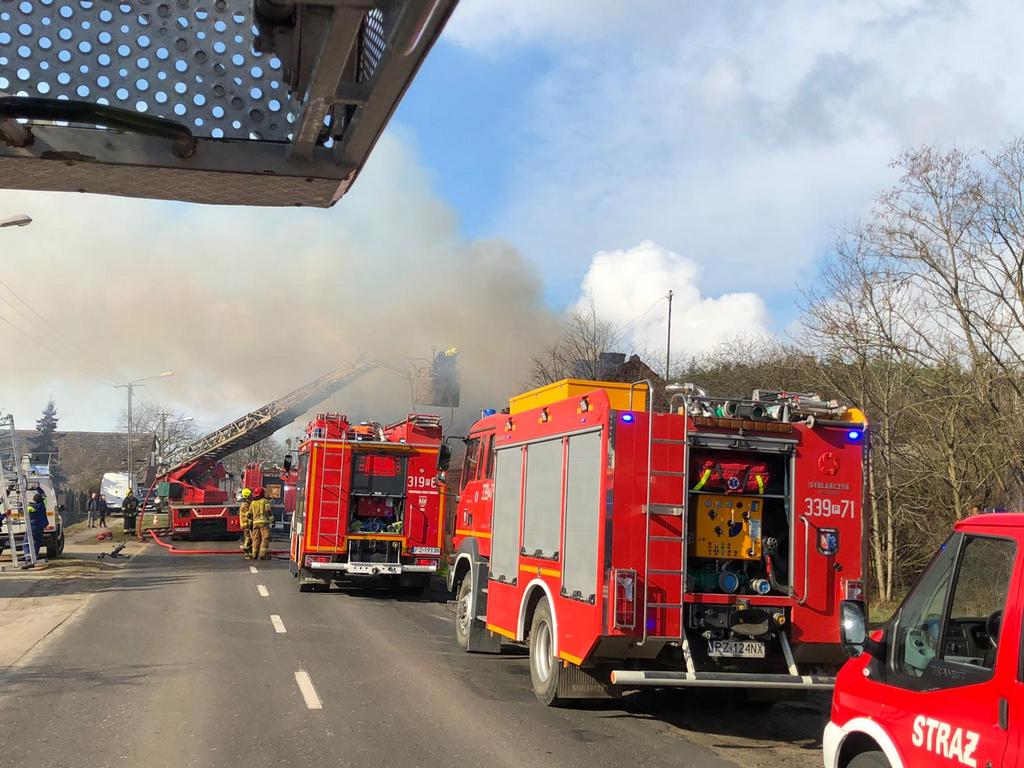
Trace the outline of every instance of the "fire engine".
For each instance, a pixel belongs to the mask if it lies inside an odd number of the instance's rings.
[[[713,398],[692,385],[677,387],[668,413],[655,412],[648,401],[650,382],[627,384],[567,380],[512,398],[507,412],[488,412],[470,429],[457,506],[448,584],[456,596],[456,640],[465,651],[498,652],[502,639],[529,644],[531,681],[536,696],[545,704],[648,686],[735,687],[762,701],[801,696],[809,689],[830,688],[843,657],[837,616],[842,600],[863,600],[864,541],[863,468],[866,425],[863,412],[811,395],[759,390],[746,400]]]
[[[825,768],[921,768],[961,766],[992,768],[1020,765],[1024,759],[1021,739],[1024,705],[1021,670],[1022,626],[1022,552],[1024,548],[1024,513],[993,513],[978,515],[956,523],[952,533],[887,624],[868,636],[863,606],[860,602],[842,603],[842,640],[852,658],[841,670],[836,681],[830,721],[823,737]]]
[[[161,473],[154,488],[157,496],[167,502],[172,538],[219,536],[237,537],[241,534],[238,513],[239,503],[222,461],[226,456],[251,446],[269,437],[315,405],[376,367],[377,363],[361,359],[353,363],[337,368],[302,387],[192,442],[174,459],[171,467]]]
[[[442,548],[444,499],[438,483],[439,456],[443,451],[440,416],[413,413],[400,422],[386,426],[376,423],[351,424],[346,416],[334,413],[320,413],[310,423],[298,453],[297,509],[291,533],[291,571],[303,592],[325,588],[342,577],[382,576],[409,593],[422,593],[438,566]]]

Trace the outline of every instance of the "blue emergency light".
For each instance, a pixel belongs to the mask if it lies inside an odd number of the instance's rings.
[[[490,408],[481,410],[481,417],[487,417],[495,415],[497,413],[496,409]]]
[[[852,442],[856,442],[860,440],[862,436],[862,432],[858,430],[849,430],[847,434],[848,438]]]
[[[633,423],[635,416],[631,413],[624,413],[621,418],[623,423]]]

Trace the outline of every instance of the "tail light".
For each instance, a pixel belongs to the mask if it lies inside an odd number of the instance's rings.
[[[44,528],[44,532],[53,532],[55,531],[55,527],[51,524],[52,525],[48,525]]]
[[[306,567],[310,567],[314,563],[327,563],[331,560],[330,556],[320,555],[307,555],[305,558],[305,563]]]
[[[636,608],[637,574],[636,570],[614,570],[613,574],[614,592],[614,628],[623,630],[636,628],[637,615]]]
[[[852,601],[864,601],[864,588],[863,581],[859,580],[847,580],[845,583],[845,599]]]
[[[421,558],[415,560],[415,565],[420,566],[437,566],[437,560],[433,559],[427,559]]]

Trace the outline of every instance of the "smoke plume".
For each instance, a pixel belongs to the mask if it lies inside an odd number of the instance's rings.
[[[374,357],[430,357],[432,347],[460,347],[463,389],[462,425],[480,408],[498,404],[520,384],[530,356],[554,334],[558,320],[544,307],[541,282],[534,270],[510,244],[495,240],[469,241],[459,236],[456,214],[438,198],[411,142],[392,132],[381,141],[351,194],[330,210],[218,208],[80,195],[0,193],[0,216],[26,212],[36,220],[29,228],[0,230],[3,280],[47,320],[0,305],[0,314],[19,328],[0,322],[0,342],[22,362],[17,376],[8,376],[0,395],[0,409],[13,412],[26,427],[51,394],[56,398],[64,428],[114,429],[125,394],[109,384],[174,369],[176,376],[148,383],[138,396],[189,412],[206,428],[220,425],[365,352]],[[411,407],[408,383],[397,377],[375,371],[324,405],[356,418],[390,419],[403,416]]]

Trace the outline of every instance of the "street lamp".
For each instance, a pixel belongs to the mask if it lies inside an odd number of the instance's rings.
[[[23,227],[29,225],[32,221],[31,217],[25,214],[21,214],[5,218],[0,220],[0,228],[9,227]]]
[[[133,418],[132,405],[134,388],[138,386],[143,386],[142,382],[160,378],[170,377],[174,375],[174,371],[166,371],[156,375],[134,379],[124,384],[116,385],[112,385],[116,388],[123,388],[127,390],[128,403],[127,436],[128,485],[129,491],[133,491],[134,481],[134,476],[132,462],[132,436]]]

